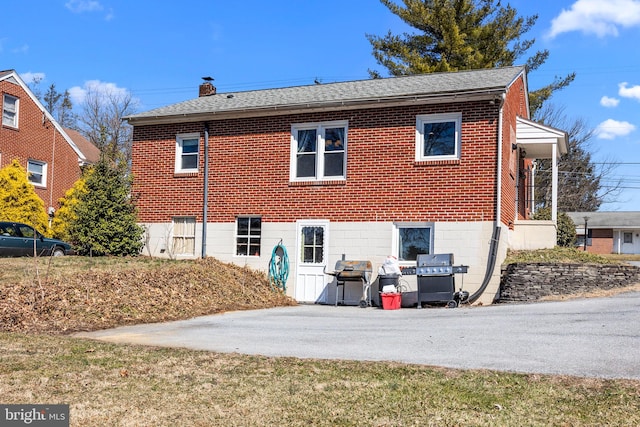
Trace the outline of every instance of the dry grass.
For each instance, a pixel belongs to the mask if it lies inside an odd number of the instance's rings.
[[[502,264],[527,263],[578,263],[605,264],[618,263],[624,261],[613,257],[594,254],[574,248],[556,246],[551,249],[528,250],[514,251],[509,251],[506,259]]]
[[[61,336],[31,335],[0,333],[0,394],[4,403],[65,403],[70,405],[72,426],[396,426],[631,426],[640,425],[640,382],[588,379],[474,371],[461,371],[395,363],[310,360],[253,356],[110,344]]]
[[[618,288],[606,289],[596,289],[588,292],[568,294],[566,295],[550,295],[539,298],[537,301],[563,301],[581,298],[595,298],[608,297],[629,292],[636,292],[640,291],[640,283],[632,285]]]
[[[395,363],[310,360],[262,357],[105,343],[69,337],[64,333],[127,324],[183,318],[235,309],[251,309],[296,303],[271,289],[262,274],[210,260],[183,262],[137,259],[97,259],[71,258],[38,260],[37,274],[33,259],[0,260],[0,319],[4,333],[0,331],[0,394],[3,403],[63,403],[71,405],[71,426],[429,426],[593,426],[597,425],[628,426],[640,425],[640,381],[611,380],[444,369]]]
[[[210,259],[191,261],[176,261],[141,258],[118,259],[114,258],[50,257],[39,259],[37,267],[32,258],[0,259],[0,330],[13,332],[46,333],[54,334],[103,329],[128,324],[166,321],[236,310],[254,309],[296,304],[294,300],[271,288],[263,273]]]

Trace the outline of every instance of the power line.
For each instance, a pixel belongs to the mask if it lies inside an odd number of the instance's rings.
[[[598,165],[640,165],[640,162],[590,162],[591,164]]]

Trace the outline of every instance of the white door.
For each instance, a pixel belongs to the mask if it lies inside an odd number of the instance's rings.
[[[297,256],[295,297],[298,302],[327,303],[327,280],[324,271],[326,266],[328,242],[328,221],[299,221],[297,228]]]

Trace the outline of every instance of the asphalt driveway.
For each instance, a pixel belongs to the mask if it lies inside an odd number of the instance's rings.
[[[195,318],[190,320],[125,327],[75,335],[111,342],[140,344],[272,356],[379,361],[383,360],[457,368],[486,369],[532,373],[563,374],[588,377],[640,379],[640,292],[630,292],[611,297],[517,305],[496,305],[485,307],[438,308],[385,310],[374,308],[342,307],[313,305],[228,313]]]

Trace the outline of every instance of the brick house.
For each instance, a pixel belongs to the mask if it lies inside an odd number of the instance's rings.
[[[57,208],[59,200],[81,175],[82,167],[97,161],[99,157],[99,150],[76,131],[62,128],[45,108],[15,71],[0,71],[0,88],[2,111],[2,123],[0,127],[0,168],[9,164],[16,158],[29,173],[29,179],[33,184],[38,195],[44,202],[47,208]]]
[[[577,241],[575,245],[579,248],[585,248],[585,228],[587,241],[586,250],[591,253],[602,254],[640,254],[640,212],[625,211],[617,212],[568,212],[567,214],[573,221],[576,227]]]
[[[289,251],[290,269],[288,292],[300,302],[332,303],[334,278],[323,273],[342,258],[372,261],[375,272],[389,254],[398,257],[401,266],[412,267],[418,253],[453,253],[456,263],[470,266],[463,280],[464,287],[484,303],[491,303],[498,290],[500,265],[508,248],[546,247],[555,245],[555,208],[552,221],[530,221],[529,183],[534,177],[533,158],[556,158],[566,151],[566,133],[529,121],[527,76],[523,66],[495,69],[433,74],[220,94],[209,81],[202,84],[198,98],[127,117],[133,128],[132,167],[140,220],[147,228],[146,253],[153,256],[191,257],[208,256],[267,271],[273,247],[281,241]],[[416,289],[416,276],[405,276],[410,288]]]

